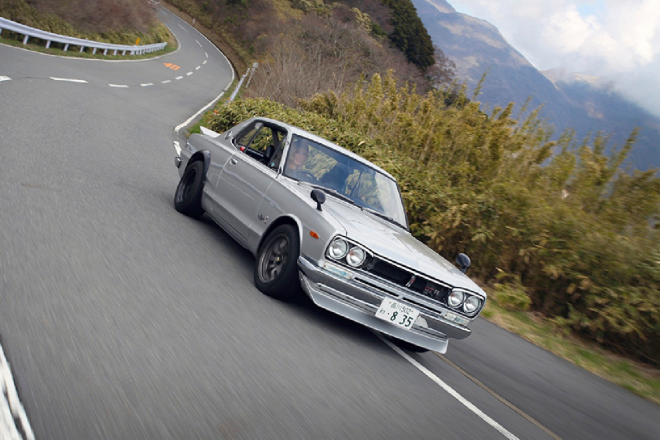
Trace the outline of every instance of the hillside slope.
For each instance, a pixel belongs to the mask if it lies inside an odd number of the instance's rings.
[[[639,138],[629,158],[629,163],[639,169],[660,168],[660,120],[642,108],[624,98],[610,87],[581,80],[559,78],[554,82],[534,67],[504,39],[495,26],[483,20],[458,12],[445,0],[412,0],[435,45],[439,46],[456,65],[456,77],[467,82],[470,91],[474,89],[485,72],[487,76],[480,93],[478,100],[490,106],[503,106],[513,101],[519,110],[531,96],[530,110],[543,105],[541,115],[556,127],[558,133],[573,128],[579,139],[600,131],[611,135],[610,145],[622,145],[636,126],[641,128]]]

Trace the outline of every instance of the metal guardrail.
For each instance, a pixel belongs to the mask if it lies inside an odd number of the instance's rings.
[[[246,87],[248,87],[251,79],[259,64],[255,62],[252,67],[247,69],[247,70],[241,78],[239,82],[234,90],[228,99],[227,103],[233,102],[247,76],[248,80]]]
[[[97,50],[103,50],[103,55],[107,55],[108,51],[113,51],[115,56],[119,51],[123,55],[129,54],[130,55],[136,55],[158,51],[164,49],[167,44],[167,42],[141,46],[133,45],[122,45],[98,42],[89,40],[70,37],[56,34],[29,27],[25,25],[0,17],[0,35],[4,29],[24,35],[23,44],[27,44],[30,37],[37,38],[46,41],[46,48],[49,48],[52,42],[64,44],[63,50],[67,51],[70,46],[79,46],[82,53],[86,47],[93,49],[93,54],[96,54]]]

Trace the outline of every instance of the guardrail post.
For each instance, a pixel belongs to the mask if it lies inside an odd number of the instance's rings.
[[[84,46],[81,46],[80,49],[80,51],[78,52],[82,53],[84,49]]]
[[[97,48],[94,48],[93,51],[93,53],[91,54],[95,55],[97,50]]]
[[[249,88],[249,87],[252,77],[256,70],[258,66],[258,63],[256,62],[254,63],[253,64],[253,68],[252,68],[246,84],[245,88]]]
[[[49,49],[51,42],[52,41],[48,40],[46,45],[45,48],[48,49]]]
[[[28,35],[25,35],[23,42],[24,45],[26,45],[28,41],[29,37]]]
[[[69,43],[66,43],[64,47],[63,51],[67,51],[69,46]]]
[[[103,56],[107,55],[108,48],[107,50],[107,47],[104,51],[103,55],[105,55]]]

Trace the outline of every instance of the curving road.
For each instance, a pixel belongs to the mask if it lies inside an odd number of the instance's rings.
[[[469,339],[451,343],[447,357],[402,353],[365,329],[315,308],[306,301],[293,304],[280,303],[260,294],[252,284],[253,257],[208,220],[194,221],[175,212],[171,203],[178,176],[173,164],[173,129],[220,95],[234,76],[224,56],[192,28],[163,10],[160,15],[181,42],[179,51],[153,60],[109,62],[52,57],[0,45],[0,337],[27,415],[36,439],[398,439],[402,438],[447,439],[656,439],[660,430],[660,408],[575,367],[480,319]]]

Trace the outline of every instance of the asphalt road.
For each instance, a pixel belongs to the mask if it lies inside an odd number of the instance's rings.
[[[451,343],[446,359],[431,353],[402,355],[368,330],[314,307],[307,300],[288,305],[260,294],[252,283],[253,257],[207,219],[196,221],[176,213],[171,204],[178,177],[174,164],[173,129],[222,93],[233,76],[225,58],[194,30],[170,15],[163,17],[182,44],[179,51],[160,58],[145,61],[107,62],[52,57],[0,45],[0,148],[0,337],[36,439],[389,439],[412,438],[437,439],[656,439],[660,430],[660,408],[551,355],[483,320],[476,321],[471,338]]]

